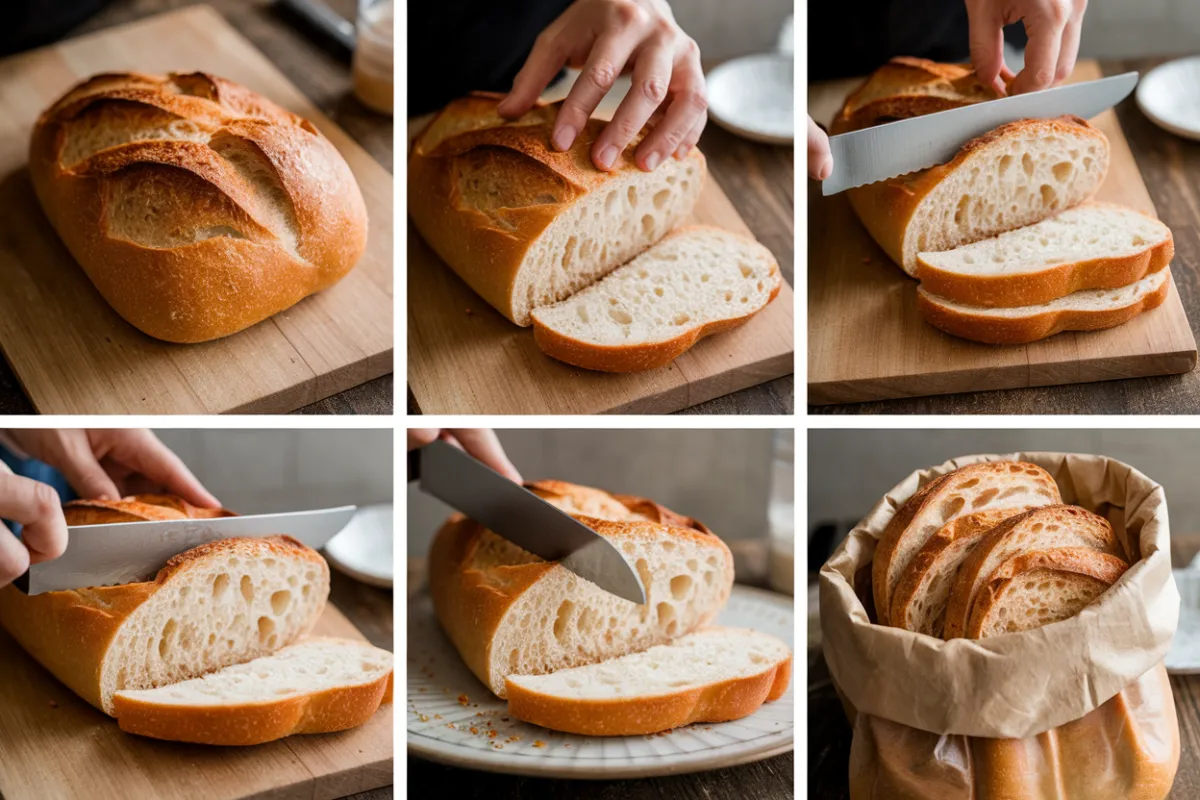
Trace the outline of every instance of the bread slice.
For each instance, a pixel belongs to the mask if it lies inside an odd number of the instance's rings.
[[[671,512],[647,500],[601,492],[555,481],[530,484],[531,489],[610,540],[639,573],[648,597],[643,606],[613,595],[555,563],[542,561],[461,515],[452,516],[435,536],[429,559],[430,590],[439,622],[471,671],[499,697],[505,697],[507,675],[536,675],[603,661],[674,640],[712,621],[729,597],[733,580],[733,561],[729,549],[702,524]],[[594,516],[574,513],[583,508]]]
[[[931,295],[922,287],[918,287],[918,308],[923,317],[932,325],[952,335],[986,344],[1024,344],[1040,340],[1065,331],[1086,331],[1104,329],[1123,324],[1143,312],[1156,308],[1164,302],[1170,289],[1170,268],[1152,273],[1130,285],[1115,289],[1096,289],[1077,292],[1044,304],[1014,308],[989,308],[965,305]]]
[[[667,365],[705,336],[738,327],[771,302],[779,292],[782,275],[771,252],[751,238],[708,226],[692,226],[678,229],[642,254],[595,284],[556,305],[535,309],[532,314],[536,342],[546,354],[575,366],[606,372],[629,372]]]
[[[288,536],[228,539],[196,547],[172,558],[153,581],[28,596],[13,586],[0,587],[0,623],[29,654],[90,704],[111,715],[115,692],[158,687],[179,682],[274,652],[309,631],[324,607],[329,590],[329,569],[321,555]]]
[[[1124,554],[1111,525],[1105,518],[1077,506],[1053,505],[1038,508],[1008,519],[989,532],[963,563],[950,595],[945,617],[944,638],[949,639],[966,636],[976,600],[983,588],[1006,561],[1032,551],[1069,547],[1081,548],[1123,558]]]
[[[1078,291],[1093,289],[1119,289],[1169,265],[1175,251],[1171,231],[1158,220],[1131,209],[1109,204],[1087,203],[1029,226],[944,252],[920,252],[916,274],[926,293],[958,304],[993,307],[1020,307],[1047,303]]]
[[[991,509],[958,518],[939,529],[918,552],[905,570],[892,600],[889,621],[893,626],[941,638],[946,604],[960,566],[972,550],[988,532],[1005,519],[1028,510],[1026,506]]]
[[[748,716],[764,703],[779,699],[789,686],[792,654],[785,643],[767,634],[751,630],[714,627],[695,632],[673,642],[616,659],[539,676],[511,675],[507,678],[508,712],[518,719],[562,732],[594,736],[627,736],[651,734],[698,722],[723,722]]]
[[[360,726],[375,713],[382,702],[391,702],[393,666],[392,654],[361,641],[314,637],[289,646],[270,655],[161,688],[117,691],[113,697],[113,709],[120,728],[126,732],[166,740],[213,745],[254,745],[291,735],[334,732]]]
[[[981,638],[1036,628],[1072,617],[1106,591],[1128,568],[1128,564],[1118,557],[1086,548],[1067,547],[1028,552],[1009,559],[991,575],[974,603],[967,634],[968,638]]]
[[[1040,506],[1061,503],[1061,498],[1053,478],[1039,466],[1021,462],[983,462],[966,466],[938,478],[907,501],[890,521],[879,541],[873,558],[872,579],[875,605],[879,624],[889,625],[891,602],[896,587],[909,564],[930,538],[947,524],[962,516],[994,508],[1010,508],[1016,506]]]

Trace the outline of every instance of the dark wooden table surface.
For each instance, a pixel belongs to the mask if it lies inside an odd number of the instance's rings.
[[[1185,375],[1134,379],[1050,387],[1044,387],[827,406],[809,406],[811,414],[1177,414],[1200,412],[1200,370]],[[1118,118],[1161,220],[1173,231],[1176,248],[1172,274],[1194,334],[1200,339],[1200,240],[1197,233],[1200,220],[1200,142],[1187,141],[1159,129],[1142,114],[1131,96],[1116,107]],[[1101,61],[1105,76],[1135,70],[1143,75],[1165,58]],[[811,181],[807,191],[820,193]]]
[[[825,661],[819,650],[808,652],[808,797],[814,800],[848,800],[848,768],[851,734],[843,709],[833,689]],[[1191,800],[1200,796],[1200,676],[1176,676],[1170,678],[1180,729],[1181,759],[1169,800]],[[1200,533],[1194,534],[1173,534],[1171,542],[1172,563],[1176,568],[1187,565],[1200,550]]]
[[[393,169],[393,119],[372,113],[352,97],[349,56],[306,28],[286,11],[276,7],[272,0],[206,0],[235,28],[267,56],[321,111],[332,119],[389,171]],[[317,414],[393,414],[394,378],[390,374],[299,409],[296,413]],[[145,17],[195,4],[198,0],[114,0],[99,13],[66,35],[70,37],[126,23]],[[0,414],[32,414],[36,413],[5,360],[0,355]],[[354,19],[355,0],[326,0],[327,4],[346,17]]]
[[[710,121],[697,144],[706,157],[710,173],[748,225],[755,237],[775,255],[786,280],[794,287],[794,148],[754,143],[731,134]],[[789,375],[694,406],[677,413],[688,414],[794,414],[794,376]],[[421,413],[410,390],[408,394],[409,414]]]

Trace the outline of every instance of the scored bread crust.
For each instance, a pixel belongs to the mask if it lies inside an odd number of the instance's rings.
[[[740,327],[771,303],[779,294],[782,280],[777,263],[764,247],[748,237],[738,237],[746,240],[746,244],[762,250],[771,261],[770,275],[774,280],[773,288],[762,304],[745,314],[712,321],[686,329],[677,336],[666,340],[615,345],[607,345],[584,341],[559,331],[539,317],[536,309],[531,315],[536,343],[543,352],[556,359],[581,368],[606,372],[628,372],[652,369],[669,364],[705,337]],[[737,236],[712,226],[696,226],[678,227],[646,252],[676,236],[686,236],[703,231],[718,231],[725,236]],[[627,264],[617,270],[633,268],[634,264]]]
[[[955,575],[972,548],[991,530],[1006,519],[1029,510],[1025,505],[1019,507],[991,509],[955,519],[938,530],[914,557],[906,568],[892,598],[889,621],[892,626],[940,638],[942,630],[942,618]]]
[[[848,96],[833,125],[833,132],[838,133],[869,127],[883,122],[943,111],[997,98],[996,90],[982,84],[972,69],[964,65],[936,62],[921,58],[895,56],[876,71]]]
[[[176,590],[172,580],[193,566],[224,565],[230,558],[253,559],[274,557],[283,560],[296,560],[309,563],[318,571],[317,591],[321,594],[308,617],[298,624],[297,637],[312,628],[323,609],[329,586],[328,565],[317,552],[286,535],[261,538],[232,538],[199,546],[172,557],[152,581],[47,593],[30,596],[11,585],[0,588],[0,627],[4,628],[34,659],[91,705],[111,715],[113,691],[127,687],[110,685],[109,662],[125,654],[113,652],[123,628],[137,624],[139,609],[160,591],[169,594]]]
[[[947,639],[966,637],[977,598],[994,573],[1011,558],[1030,551],[1066,547],[1082,547],[1101,553],[1123,557],[1123,550],[1110,523],[1105,518],[1078,506],[1051,505],[1037,508],[1010,518],[993,528],[973,550],[960,569],[947,605],[943,637]]]
[[[988,313],[990,309],[948,304],[926,292],[924,287],[918,287],[917,307],[924,319],[936,328],[954,336],[987,344],[1006,345],[1031,343],[1066,331],[1090,331],[1111,328],[1125,323],[1142,313],[1159,307],[1167,298],[1171,285],[1171,270],[1165,267],[1141,280],[1157,280],[1158,285],[1122,306],[1102,309],[1083,309],[1043,305],[1027,307],[1025,315],[1004,317]]]
[[[369,682],[334,687],[294,697],[273,698],[262,702],[233,702],[221,705],[192,705],[156,702],[150,698],[129,696],[118,692],[113,699],[113,708],[119,727],[125,732],[163,740],[221,746],[243,746],[259,744],[298,734],[318,734],[347,730],[364,724],[383,704],[392,702],[394,672],[389,673]],[[317,637],[306,642],[322,641],[349,648],[368,647],[364,642]]]
[[[650,563],[637,567],[647,591],[647,604],[642,607],[609,594],[554,562],[546,562],[517,548],[463,515],[455,514],[436,532],[429,556],[430,591],[438,621],[468,667],[496,696],[505,697],[505,677],[511,669],[506,654],[501,652],[496,640],[515,635],[526,605],[535,603],[549,619],[533,619],[534,626],[578,625],[588,609],[609,604],[632,619],[619,633],[627,635],[628,643],[617,644],[597,633],[590,652],[558,652],[558,662],[546,668],[521,670],[525,675],[591,663],[666,642],[712,621],[731,594],[734,560],[727,546],[706,527],[644,498],[616,495],[559,481],[527,483],[528,488],[623,548],[672,543],[673,548],[693,545],[717,563],[704,605],[694,609],[695,618],[691,625],[677,624],[670,634],[654,625],[666,598],[656,596],[650,579],[656,572]],[[554,606],[562,613],[567,600],[576,612],[560,621]]]
[[[1041,574],[1062,581],[1077,583],[1081,580],[1095,584],[1089,587],[1092,600],[1119,579],[1129,567],[1125,561],[1113,555],[1080,547],[1066,547],[1026,552],[1009,559],[992,573],[974,601],[967,631],[967,638],[982,638],[996,620],[997,614],[1009,593],[1015,590],[1017,578]],[[1060,609],[1059,619],[1075,615],[1081,608],[1069,607]],[[1014,630],[1047,624],[1045,620],[1038,618]]]
[[[68,526],[176,519],[203,519],[236,516],[234,512],[224,509],[210,509],[197,507],[174,495],[141,494],[124,497],[119,500],[72,500],[63,505],[63,512]]]
[[[173,342],[201,342],[236,333],[339,281],[361,257],[366,245],[367,219],[364,201],[350,168],[335,147],[312,124],[238,84],[203,72],[154,75],[125,72],[99,74],[73,87],[38,118],[30,142],[30,174],[38,199],[55,229],[102,296],[128,322],[152,337]]]
[[[757,673],[664,694],[607,699],[588,699],[572,698],[529,689],[510,679],[506,683],[509,715],[524,721],[557,731],[587,736],[629,736],[653,734],[695,723],[732,721],[749,716],[765,703],[778,700],[786,691],[791,680],[792,660],[790,655]],[[721,627],[708,630],[721,631]]]
[[[971,275],[939,268],[918,254],[918,265],[914,276],[920,281],[922,292],[966,305],[993,307],[1019,307],[1043,304],[1079,291],[1094,289],[1114,289],[1126,286],[1169,266],[1175,251],[1172,234],[1164,227],[1166,238],[1135,253],[1116,257],[1105,257],[1059,264],[1034,272],[988,275]],[[1093,202],[1089,205],[1112,205]],[[1122,209],[1134,213],[1141,213],[1130,209]]]
[[[1061,498],[1053,478],[1039,466],[1023,462],[994,461],[968,465],[935,479],[906,502],[891,520],[878,541],[872,563],[872,587],[878,624],[889,625],[892,596],[912,556],[905,560],[899,551],[908,549],[914,557],[931,537],[946,524],[961,516],[990,508],[1007,506],[1006,499],[1016,496],[1015,489],[1034,493],[1048,504],[1061,503]],[[1000,489],[997,484],[974,492],[981,483],[1004,484],[1006,488]],[[1033,505],[1027,498],[1023,504]],[[995,506],[993,500],[1004,505]]]
[[[495,113],[501,94],[477,92],[448,104],[413,141],[408,161],[409,214],[422,238],[460,278],[496,310],[520,326],[529,326],[531,308],[540,304],[538,293],[557,288],[549,302],[557,302],[633,258],[685,218],[697,201],[705,176],[705,159],[694,147],[684,159],[669,158],[651,173],[642,172],[634,160],[636,149],[650,128],[643,129],[618,156],[608,172],[593,166],[589,151],[606,122],[591,118],[568,151],[556,151],[549,141],[560,104],[538,105],[515,120],[505,120]],[[623,235],[586,275],[557,287],[535,286],[537,275],[533,260],[541,255],[539,245],[554,224],[595,193],[619,194],[618,205],[640,194],[659,195],[664,191],[678,194],[678,209],[668,210],[648,241],[642,233]],[[584,259],[579,239],[596,226],[590,215],[551,250],[563,262],[559,272],[565,273],[573,258]],[[642,218],[634,220],[641,231]]]

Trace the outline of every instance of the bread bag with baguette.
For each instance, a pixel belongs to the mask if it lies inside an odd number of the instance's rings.
[[[1177,623],[1179,598],[1170,570],[1168,518],[1163,488],[1126,464],[1102,456],[1050,453],[967,456],[910,475],[882,498],[825,563],[820,573],[820,612],[824,656],[853,728],[849,770],[851,800],[902,800],[909,798],[1161,800],[1170,791],[1179,757],[1179,735],[1173,700],[1162,662]],[[879,621],[877,599],[890,608],[886,625]],[[874,574],[890,582],[877,594]]]

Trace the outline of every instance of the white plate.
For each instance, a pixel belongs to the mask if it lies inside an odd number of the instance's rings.
[[[1200,573],[1195,560],[1189,568],[1172,570],[1181,600],[1179,620],[1177,629],[1164,663],[1169,673],[1182,675],[1200,674]]]
[[[771,144],[793,144],[794,138],[793,57],[781,54],[762,54],[735,59],[718,66],[706,76],[709,116],[715,122],[735,134],[751,140]]]
[[[353,578],[369,585],[385,588],[393,588],[393,507],[390,503],[361,507],[346,527],[325,545],[324,554],[330,565]]]
[[[612,737],[584,737],[556,732],[507,717],[505,702],[492,695],[468,670],[438,626],[427,594],[411,601],[408,620],[407,739],[410,754],[458,767],[542,777],[583,778],[629,778],[694,772],[752,762],[793,750],[794,706],[792,686],[778,701],[765,704],[751,716],[733,722],[691,725],[660,736]],[[735,586],[729,602],[718,618],[718,624],[756,629],[779,637],[793,648],[794,611],[791,597]]]
[[[1188,139],[1200,140],[1200,57],[1191,57],[1165,63],[1153,69],[1141,79],[1136,91],[1136,100],[1139,107],[1150,120],[1167,131]]]

